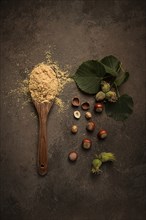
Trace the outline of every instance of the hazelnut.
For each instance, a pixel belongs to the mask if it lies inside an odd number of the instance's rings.
[[[88,122],[88,123],[86,127],[87,130],[89,131],[93,131],[95,128],[95,123],[93,122]]]
[[[101,91],[99,91],[96,95],[95,97],[96,101],[101,101],[105,99],[105,93]]]
[[[86,120],[87,119],[91,119],[92,117],[92,116],[91,112],[86,112],[85,115]]]
[[[94,106],[94,110],[99,113],[101,113],[103,110],[103,104],[101,103],[96,103]]]
[[[86,138],[84,139],[83,139],[82,143],[82,147],[87,150],[91,148],[92,142],[90,139]]]
[[[76,161],[78,157],[78,156],[77,152],[73,151],[69,153],[68,156],[68,157],[70,161]]]
[[[71,128],[71,132],[74,134],[77,133],[78,129],[77,125],[73,125]]]
[[[105,139],[107,136],[107,131],[102,129],[102,130],[99,131],[97,135],[100,139]]]
[[[110,91],[110,86],[111,88],[110,84],[105,81],[102,81],[101,84],[101,88],[104,93],[106,93]]]

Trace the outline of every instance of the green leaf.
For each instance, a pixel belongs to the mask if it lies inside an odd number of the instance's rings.
[[[75,81],[78,87],[84,92],[90,94],[96,94],[100,89],[100,84],[102,80],[106,73],[104,66],[99,62],[95,60],[90,60],[81,64],[77,70],[73,78]]]
[[[108,102],[106,103],[105,108],[106,114],[110,117],[111,117],[117,121],[123,121],[128,118],[131,113],[132,115],[133,110],[133,106],[134,104],[132,98],[133,97],[131,97],[126,94],[125,94],[121,96],[120,97],[116,103],[112,103]]]
[[[120,86],[121,85],[127,81],[129,77],[129,73],[127,72],[123,72],[125,73],[121,72],[117,77],[115,81],[116,86]]]
[[[103,58],[100,62],[104,65],[106,72],[112,75],[113,76],[117,76],[120,69],[121,63],[117,58],[111,55],[109,56],[107,56]]]

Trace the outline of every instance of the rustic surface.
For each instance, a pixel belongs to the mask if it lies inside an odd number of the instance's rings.
[[[145,43],[146,36],[145,23],[145,12],[146,6],[144,0],[120,0],[90,0],[59,1],[39,0],[19,1],[1,0],[1,94],[1,142],[0,155],[1,159],[0,172],[0,179],[1,183],[0,194],[1,220],[8,220],[98,220],[144,220],[146,216],[146,191],[146,176],[145,119],[145,72],[146,68]],[[32,116],[36,113],[33,105],[29,104],[22,107],[24,100],[23,96],[18,97],[14,94],[8,94],[11,90],[17,88],[16,80],[24,80],[29,71],[38,63],[45,60],[45,52],[49,50],[49,45],[53,46],[53,58],[58,61],[61,66],[70,65],[70,70],[72,74],[84,60],[100,58],[110,54],[117,55],[131,75],[129,81],[123,87],[121,92],[132,96],[135,104],[134,113],[125,123],[118,123],[106,117],[104,113],[100,116],[94,115],[94,120],[97,126],[95,132],[91,135],[87,135],[85,128],[86,123],[83,110],[81,119],[77,123],[79,127],[78,135],[71,135],[70,127],[75,121],[72,116],[73,110],[70,106],[65,113],[58,113],[58,108],[55,104],[51,110],[48,122],[49,146],[48,145],[49,168],[47,176],[42,177],[37,174],[36,162],[38,129],[38,119]],[[94,153],[104,150],[111,151],[117,155],[117,162],[113,165],[104,166],[102,175],[93,177],[90,173],[90,166]],[[93,97],[88,97],[78,91],[74,83],[66,87],[61,96],[67,106],[74,95],[78,95],[82,101],[88,100],[92,106],[94,102]],[[90,136],[94,142],[91,151],[85,152],[79,147],[84,136]],[[109,131],[109,137],[103,142],[97,140],[96,133],[101,126]],[[67,158],[68,152],[72,150],[77,150],[79,157],[75,164],[70,164]]]

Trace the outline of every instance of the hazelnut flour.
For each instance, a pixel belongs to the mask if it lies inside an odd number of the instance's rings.
[[[46,102],[50,103],[49,102],[54,99],[55,104],[58,106],[58,112],[62,112],[66,110],[68,107],[69,103],[64,103],[66,102],[62,101],[61,96],[60,96],[63,91],[66,84],[73,82],[73,81],[69,76],[68,68],[69,70],[70,68],[71,67],[67,65],[65,69],[67,69],[68,70],[63,70],[60,68],[58,63],[52,60],[51,54],[50,50],[45,53],[45,62],[43,62],[35,66],[31,72],[30,72],[27,67],[24,71],[24,75],[28,76],[23,80],[17,80],[15,84],[15,88],[8,92],[7,97],[9,97],[14,98],[16,103],[17,107],[21,105],[22,109],[32,101],[32,97],[35,101],[42,103]],[[36,117],[35,114],[31,113],[33,117]]]
[[[58,81],[55,73],[51,67],[45,64],[41,63],[42,64],[37,65],[32,71],[30,75],[29,84],[29,88],[31,95],[32,99],[40,103],[48,102],[48,103],[54,99],[58,93]]]

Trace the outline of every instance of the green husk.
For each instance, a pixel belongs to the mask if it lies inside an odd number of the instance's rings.
[[[99,169],[102,164],[101,160],[97,159],[94,159],[92,162],[92,167],[91,172],[94,173],[99,173],[102,171]]]
[[[109,152],[103,152],[99,154],[98,157],[102,162],[115,161],[116,159],[115,155],[113,153]]]

